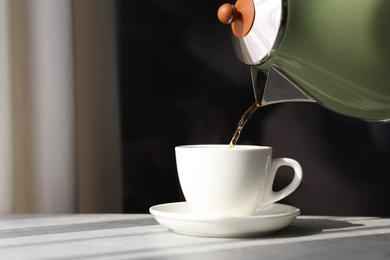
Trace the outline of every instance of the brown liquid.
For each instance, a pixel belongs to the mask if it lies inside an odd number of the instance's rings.
[[[256,110],[261,106],[260,102],[256,101],[253,105],[250,106],[248,110],[244,113],[239,122],[237,128],[229,145],[229,148],[234,148],[240,136],[240,134],[244,126],[249,119]]]

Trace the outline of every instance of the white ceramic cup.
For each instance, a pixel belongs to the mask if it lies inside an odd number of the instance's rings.
[[[253,214],[257,207],[267,205],[282,199],[290,194],[298,187],[301,182],[302,176],[302,170],[300,165],[296,160],[285,158],[272,159],[272,148],[263,146],[238,145],[234,148],[228,148],[228,145],[184,145],[175,148],[177,169],[180,183],[185,198],[191,209],[196,215],[215,216],[249,216]],[[272,188],[277,170],[282,166],[291,166],[294,170],[294,177],[290,184],[280,191],[274,192]]]

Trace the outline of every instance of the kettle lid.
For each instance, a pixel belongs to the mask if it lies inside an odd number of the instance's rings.
[[[287,0],[238,0],[235,5],[225,4],[220,7],[218,11],[218,17],[221,22],[227,24],[231,24],[233,33],[233,43],[236,54],[243,63],[250,65],[260,65],[270,58],[277,48],[281,40],[286,22],[286,16]]]

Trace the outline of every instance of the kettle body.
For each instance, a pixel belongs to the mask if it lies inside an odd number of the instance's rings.
[[[338,113],[367,120],[384,122],[390,120],[390,1],[384,0],[253,0],[254,18],[252,26],[248,34],[242,37],[234,37],[236,53],[243,62],[260,71],[266,79],[269,75],[270,69],[277,68],[277,75],[284,77],[284,82],[288,82],[306,96],[308,101],[314,101],[325,107]],[[279,83],[275,83],[270,86],[261,87],[261,92],[272,92],[273,99],[272,103],[301,100],[287,97],[281,92],[286,91],[286,87],[278,88]],[[255,92],[259,92],[260,78],[253,76]],[[274,19],[270,27],[266,28],[260,24],[270,19]],[[270,28],[274,31],[271,38],[262,37],[270,32]],[[257,13],[265,11],[269,14],[258,18]],[[254,93],[257,97],[267,95],[267,93]],[[271,8],[264,10],[266,1]]]

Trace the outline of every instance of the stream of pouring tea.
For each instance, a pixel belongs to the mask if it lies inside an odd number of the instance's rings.
[[[235,147],[240,136],[240,134],[244,126],[249,119],[256,110],[261,106],[260,102],[256,101],[253,105],[250,106],[248,110],[244,113],[239,122],[237,126],[237,128],[229,145],[229,148],[233,148]]]

